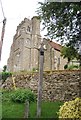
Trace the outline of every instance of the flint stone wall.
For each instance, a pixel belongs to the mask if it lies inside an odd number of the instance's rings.
[[[54,100],[66,101],[74,99],[77,97],[81,97],[81,71],[62,71],[58,72],[54,72],[50,73],[51,72],[45,72],[43,76],[43,97],[42,95],[43,100],[56,101]],[[36,93],[37,96],[37,90],[38,82],[39,74],[37,73],[33,73],[29,74],[25,73],[26,74],[20,74],[14,75],[14,77],[15,83],[17,88],[29,88]],[[13,89],[13,84],[12,79],[11,77],[7,79],[3,86],[4,89],[9,89],[9,90]]]

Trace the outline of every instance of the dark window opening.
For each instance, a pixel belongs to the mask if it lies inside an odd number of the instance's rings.
[[[30,27],[28,25],[27,30],[29,33],[30,31]]]

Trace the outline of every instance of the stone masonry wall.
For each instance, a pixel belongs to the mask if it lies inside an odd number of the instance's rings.
[[[81,97],[81,71],[61,71],[57,72],[51,72],[53,73],[48,72],[44,72],[43,79],[43,97],[42,95],[43,100],[56,101],[54,100],[66,101],[74,99],[77,97]],[[25,74],[21,73],[23,74],[18,74],[14,75],[14,77],[17,89],[18,88],[28,88],[32,89],[37,95],[37,89],[39,74],[37,73],[29,73],[31,74],[23,73]],[[12,78],[8,78],[4,84],[3,87],[6,89],[13,89],[13,85]]]

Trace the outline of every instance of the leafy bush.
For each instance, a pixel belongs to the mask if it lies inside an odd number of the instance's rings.
[[[32,71],[34,72],[38,71],[38,68],[33,68]]]
[[[3,72],[6,72],[7,68],[7,65],[4,65],[3,68]]]
[[[76,99],[71,101],[65,102],[63,106],[62,105],[59,111],[59,118],[76,118],[81,119],[81,98],[76,98]]]
[[[27,100],[30,102],[32,101],[33,103],[35,100],[35,96],[33,92],[31,90],[27,89],[17,89],[14,91],[13,92],[10,96],[12,101],[16,102],[23,103]]]
[[[71,65],[67,68],[70,69],[68,70],[79,69],[79,66],[77,65]]]
[[[64,69],[67,69],[68,67],[67,63],[64,67]]]
[[[68,67],[67,63],[64,67],[64,69],[72,70],[77,69],[79,69],[79,66],[77,65],[69,65]]]
[[[12,73],[10,72],[1,72],[0,75],[1,76],[0,79],[1,80],[2,78],[3,82],[5,82],[5,81],[8,77],[12,75]]]

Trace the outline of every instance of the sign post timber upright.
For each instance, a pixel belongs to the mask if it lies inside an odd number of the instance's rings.
[[[44,59],[44,49],[43,42],[41,42],[41,45],[39,49],[39,75],[38,88],[38,92],[37,105],[37,117],[40,117],[41,115],[41,110],[42,96],[42,89],[43,77],[43,73]]]

